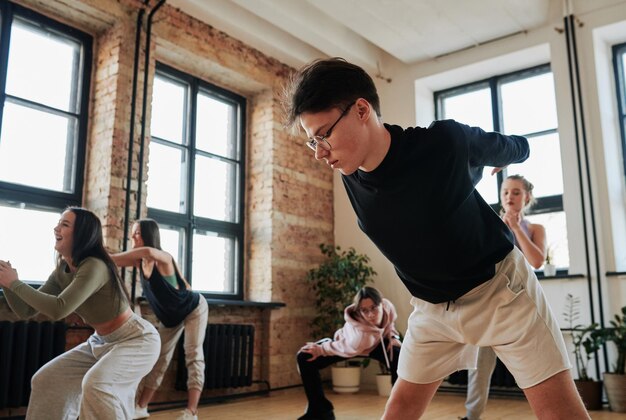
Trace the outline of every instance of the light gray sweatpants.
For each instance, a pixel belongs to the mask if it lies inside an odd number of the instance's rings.
[[[208,321],[208,305],[204,297],[200,296],[198,305],[178,326],[168,328],[159,323],[158,330],[161,340],[161,350],[157,363],[144,381],[144,387],[151,389],[158,389],[161,383],[172,358],[179,339],[184,330],[185,334],[183,343],[188,374],[187,389],[203,390],[205,364],[203,347]]]
[[[465,416],[470,420],[478,420],[484,411],[488,398],[491,379],[493,373],[496,365],[496,355],[491,347],[480,347],[478,352],[477,369],[468,369],[468,376],[467,395],[465,405],[467,411]]]
[[[136,389],[142,377],[149,372],[157,360],[160,348],[160,340],[156,329],[147,321],[134,314],[121,326],[109,335],[101,336],[95,333],[89,337],[87,341],[53,359],[37,371],[31,381],[32,389],[26,417],[27,420],[73,420],[80,416],[80,420],[106,420],[131,419],[134,412]]]

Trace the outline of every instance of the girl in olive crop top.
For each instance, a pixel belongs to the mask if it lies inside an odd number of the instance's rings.
[[[17,272],[8,261],[0,261],[0,283],[10,307],[22,319],[40,313],[57,321],[75,312],[96,331],[87,341],[53,359],[37,371],[32,379],[32,389],[26,419],[58,418],[103,419],[129,419],[133,415],[135,390],[142,377],[150,371],[157,359],[159,352],[159,337],[154,327],[131,311],[125,289],[117,273],[117,269],[104,248],[101,223],[95,214],[83,208],[69,207],[62,215],[54,230],[55,248],[59,255],[59,263],[46,282],[37,290],[18,279]]]

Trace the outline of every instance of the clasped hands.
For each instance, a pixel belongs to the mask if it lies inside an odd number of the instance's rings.
[[[13,282],[18,280],[18,275],[17,270],[12,267],[10,262],[6,261],[0,260],[0,286],[4,288],[10,288]]]
[[[512,230],[514,230],[520,228],[520,225],[522,218],[521,214],[522,213],[510,210],[506,212],[505,212],[502,218],[506,225]]]

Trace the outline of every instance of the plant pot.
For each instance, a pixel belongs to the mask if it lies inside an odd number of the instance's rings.
[[[331,366],[333,390],[338,393],[354,393],[359,392],[361,368],[360,366],[349,366],[345,367]]]
[[[391,394],[392,385],[391,374],[377,374],[376,378],[378,393],[379,396],[387,397]]]
[[[576,387],[587,410],[602,410],[602,381],[587,381],[575,380]]]
[[[555,276],[556,274],[556,267],[554,264],[550,264],[546,263],[543,268],[544,276],[548,277],[551,276]]]
[[[604,384],[611,411],[620,412],[626,412],[626,375],[622,374],[604,373]]]

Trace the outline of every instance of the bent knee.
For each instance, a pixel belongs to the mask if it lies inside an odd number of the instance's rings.
[[[101,375],[93,372],[88,372],[83,378],[81,385],[81,388],[83,392],[83,395],[98,395],[105,394],[109,394],[113,384],[108,381],[104,380]]]
[[[298,361],[307,361],[313,357],[314,356],[310,353],[300,351],[297,353],[297,357]]]
[[[58,377],[48,370],[46,369],[39,369],[31,378],[31,390],[42,389],[48,389],[58,385]]]

